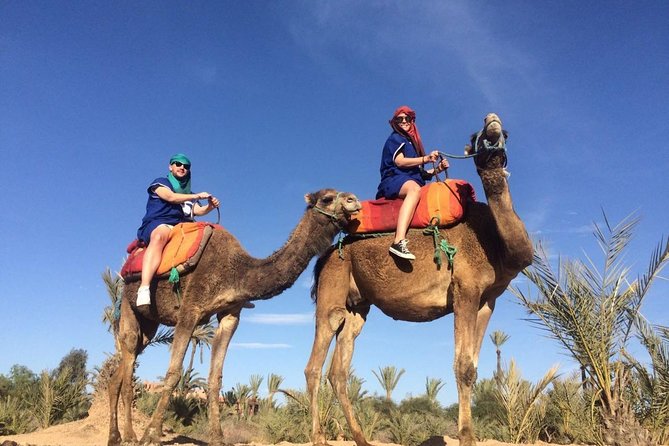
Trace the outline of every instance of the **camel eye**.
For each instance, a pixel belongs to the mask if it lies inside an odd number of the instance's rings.
[[[334,197],[332,196],[326,196],[322,198],[322,202],[324,205],[328,205],[332,203],[334,199]]]

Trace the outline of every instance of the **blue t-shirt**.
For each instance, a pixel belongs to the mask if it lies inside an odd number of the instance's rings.
[[[165,177],[160,177],[152,181],[147,190],[149,196],[146,205],[146,213],[142,220],[142,224],[138,230],[137,234],[137,238],[148,244],[150,239],[151,232],[157,227],[162,224],[175,225],[179,223],[191,220],[193,202],[177,203],[170,203],[160,198],[154,191],[159,187],[167,187],[174,192],[174,190],[169,180]]]
[[[380,168],[381,180],[377,190],[376,198],[383,198],[392,199],[397,197],[402,186],[407,181],[412,180],[416,182],[421,186],[425,185],[425,181],[421,175],[421,170],[419,166],[404,168],[399,168],[394,161],[398,154],[401,153],[408,158],[420,157],[415,148],[409,139],[397,132],[393,132],[388,138],[383,148]]]

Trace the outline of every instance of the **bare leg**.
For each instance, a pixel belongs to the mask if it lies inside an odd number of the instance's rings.
[[[361,428],[356,419],[353,408],[348,396],[347,387],[355,340],[361,331],[366,320],[366,317],[369,311],[369,307],[365,307],[358,311],[351,311],[347,313],[346,320],[342,329],[337,336],[336,344],[329,376],[330,381],[340,403],[343,412],[346,418],[354,440],[357,446],[371,446],[365,438]]]
[[[154,275],[160,264],[164,247],[168,242],[171,229],[165,225],[161,225],[152,231],[149,243],[144,254],[142,261],[141,286],[149,286]]]
[[[220,421],[219,396],[222,384],[223,368],[225,358],[230,341],[238,326],[239,322],[241,308],[234,312],[229,314],[221,314],[217,315],[219,322],[218,328],[214,337],[211,350],[211,362],[208,380],[208,394],[210,445],[215,446],[224,445],[223,438],[223,433]]]
[[[420,188],[419,184],[412,180],[403,183],[398,196],[400,198],[405,198],[400,208],[395,235],[394,244],[405,238],[412,218],[414,214],[420,198]]]

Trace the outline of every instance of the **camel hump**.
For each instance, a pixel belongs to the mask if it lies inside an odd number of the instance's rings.
[[[455,179],[446,179],[446,181],[435,182],[429,183],[421,188],[420,200],[410,224],[411,228],[427,228],[436,217],[439,226],[448,226],[459,222],[464,215],[468,203],[476,201],[474,188],[467,181]],[[403,201],[402,199],[376,199],[376,200],[361,201],[362,209],[351,217],[351,221],[347,229],[349,233],[354,234],[387,232],[395,230],[400,208]]]
[[[163,251],[161,262],[156,273],[156,277],[160,278],[168,276],[174,269],[178,274],[186,273],[195,268],[215,228],[220,226],[205,222],[189,222],[176,225],[170,233],[170,238]],[[129,256],[122,268],[120,274],[126,283],[140,280],[142,263],[146,245],[136,239],[128,247]]]

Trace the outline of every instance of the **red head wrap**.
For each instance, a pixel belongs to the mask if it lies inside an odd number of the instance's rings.
[[[419,156],[424,156],[425,153],[421,138],[415,123],[416,114],[414,110],[407,106],[400,106],[395,111],[392,118],[389,122],[393,130],[409,138],[416,150]],[[398,115],[403,113],[412,119],[409,130],[405,132],[395,121]]]

